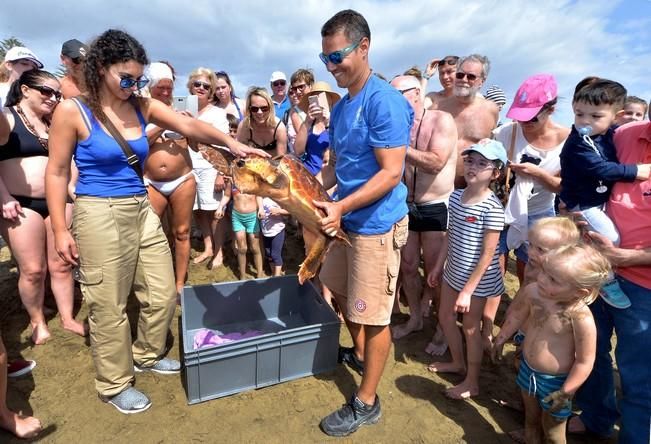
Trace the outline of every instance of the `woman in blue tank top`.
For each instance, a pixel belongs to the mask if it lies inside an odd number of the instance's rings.
[[[49,160],[46,172],[46,195],[55,237],[55,248],[60,257],[76,267],[74,274],[88,303],[91,346],[96,372],[95,385],[101,399],[126,414],[145,411],[151,404],[147,396],[134,388],[134,371],[152,371],[164,374],[180,372],[180,362],[165,357],[167,335],[174,312],[177,294],[170,250],[158,216],[151,209],[141,176],[136,170],[144,165],[148,150],[145,125],[149,122],[205,143],[226,146],[237,155],[260,151],[250,149],[209,125],[192,118],[177,114],[160,101],[135,97],[134,93],[148,82],[143,73],[148,60],[145,50],[135,39],[123,31],[107,30],[93,42],[85,60],[85,79],[88,91],[83,101],[73,99],[62,102],[54,114],[51,127]],[[73,156],[79,172],[72,228],[68,229],[64,214],[68,177]],[[127,298],[133,290],[141,306],[136,339],[132,344],[126,309]],[[139,159],[139,163],[131,167],[120,145],[107,129],[106,122],[111,122]]]

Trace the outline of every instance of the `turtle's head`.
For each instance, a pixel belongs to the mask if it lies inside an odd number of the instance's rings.
[[[279,176],[283,174],[278,171],[278,162],[271,159],[249,154],[245,159],[239,159],[233,169],[233,175],[236,187],[242,192],[254,194],[259,194],[262,186],[276,183]]]

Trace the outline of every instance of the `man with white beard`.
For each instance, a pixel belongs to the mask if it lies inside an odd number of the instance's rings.
[[[450,113],[453,117],[457,126],[458,136],[457,152],[462,153],[466,148],[484,138],[491,138],[492,130],[496,127],[499,116],[498,106],[493,102],[485,99],[478,93],[487,78],[490,68],[490,63],[487,57],[475,54],[458,59],[454,83],[454,94],[450,97],[442,99],[434,103],[430,109],[436,109]],[[457,162],[455,188],[462,188],[466,186],[463,177],[463,157],[459,155]]]

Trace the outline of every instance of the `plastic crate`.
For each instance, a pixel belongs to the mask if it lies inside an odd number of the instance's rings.
[[[281,277],[185,287],[182,294],[182,354],[185,370],[185,386],[189,404],[192,404],[331,370],[337,365],[337,358],[340,323],[337,316],[328,304],[323,301],[312,284],[299,285],[297,277],[293,275]],[[219,331],[224,334],[253,330],[262,331],[262,335],[229,343],[194,349],[194,338],[197,331],[204,328]]]

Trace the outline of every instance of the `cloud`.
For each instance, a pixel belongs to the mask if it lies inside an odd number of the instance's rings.
[[[569,103],[574,85],[586,75],[597,75],[621,81],[633,94],[649,99],[651,95],[648,66],[651,56],[651,2],[643,0],[614,1],[610,0],[486,1],[366,1],[356,1],[353,6],[367,18],[372,34],[370,61],[375,70],[391,77],[414,65],[424,66],[431,58],[449,54],[483,53],[491,59],[493,69],[485,85],[500,84],[510,99],[521,82],[530,75],[544,71],[556,75],[562,100],[556,118],[567,125],[572,121]],[[89,40],[110,27],[118,27],[131,33],[145,45],[152,60],[170,60],[182,75],[199,66],[223,69],[231,74],[238,94],[242,96],[249,85],[267,85],[271,71],[281,70],[288,74],[301,67],[313,68],[318,79],[333,81],[318,58],[321,47],[320,26],[344,5],[333,0],[313,0],[270,3],[254,1],[216,2],[210,0],[137,2],[120,0],[58,1],[23,0],[12,4],[11,11],[0,16],[0,37],[17,36],[43,58],[48,69],[56,69],[61,43],[70,38]],[[177,93],[184,94],[184,83],[178,83]],[[438,89],[434,81],[430,89]]]

